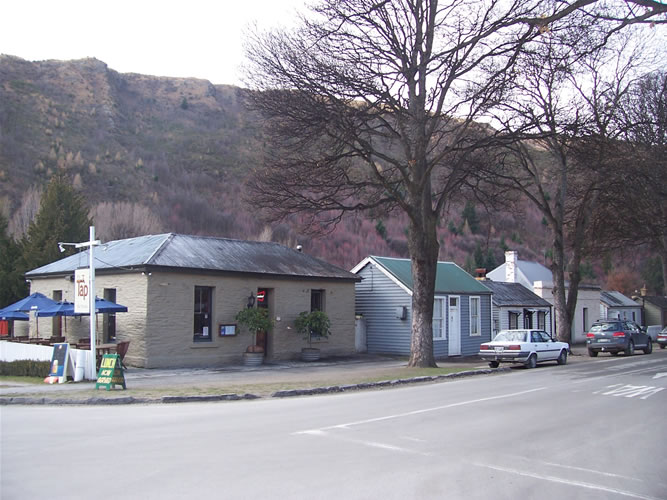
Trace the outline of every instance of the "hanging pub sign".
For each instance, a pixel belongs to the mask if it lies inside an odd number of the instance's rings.
[[[90,314],[90,271],[87,267],[86,269],[79,269],[75,270],[75,289],[74,312],[77,314]]]
[[[258,304],[261,304],[265,302],[266,296],[266,291],[261,289],[257,291],[257,300]]]
[[[102,387],[108,391],[116,385],[122,385],[122,389],[126,389],[126,385],[122,365],[118,354],[105,354],[101,361],[95,389]]]

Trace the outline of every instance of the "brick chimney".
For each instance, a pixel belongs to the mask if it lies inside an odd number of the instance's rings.
[[[517,282],[517,251],[505,251],[505,281],[511,283]]]

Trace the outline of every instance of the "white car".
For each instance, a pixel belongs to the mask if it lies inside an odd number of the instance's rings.
[[[492,341],[481,344],[479,354],[484,360],[488,361],[491,368],[497,368],[500,363],[522,363],[528,368],[534,368],[539,362],[550,361],[555,361],[560,365],[566,364],[569,350],[569,343],[555,341],[548,333],[542,330],[524,329],[500,331]]]

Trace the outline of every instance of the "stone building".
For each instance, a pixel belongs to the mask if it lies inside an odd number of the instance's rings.
[[[354,284],[359,278],[351,273],[311,256],[275,243],[256,242],[168,233],[107,242],[94,250],[97,297],[103,297],[128,307],[127,313],[97,315],[97,342],[102,343],[130,340],[130,347],[125,359],[126,364],[149,368],[211,366],[238,363],[253,337],[235,322],[236,313],[249,305],[266,308],[275,326],[256,341],[264,347],[266,359],[285,359],[297,357],[307,342],[295,330],[294,321],[301,311],[324,310],[331,320],[331,336],[315,341],[323,356],[348,354],[355,352],[355,321]],[[31,283],[31,292],[37,291],[56,300],[74,300],[74,270],[89,267],[87,250],[27,272],[26,277]],[[70,343],[89,336],[88,318],[39,318],[39,336],[64,335]]]

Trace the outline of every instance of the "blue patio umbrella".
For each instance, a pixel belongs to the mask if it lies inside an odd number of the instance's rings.
[[[74,303],[66,301],[61,302],[57,302],[54,306],[40,310],[36,313],[40,317],[68,316],[74,316]]]
[[[3,312],[29,312],[32,310],[37,310],[37,311],[51,307],[57,304],[56,302],[50,299],[39,292],[35,292],[27,297],[7,306],[2,309]]]
[[[0,310],[0,320],[18,320],[25,321],[29,320],[29,316],[27,314],[17,311],[10,311]]]
[[[74,310],[74,303],[66,301],[55,303],[54,307],[45,308],[37,313],[39,317],[68,316],[72,316],[89,315],[87,314],[77,314]],[[97,297],[96,298],[95,313],[105,313],[128,312],[128,307]]]
[[[27,312],[34,311],[39,312],[39,310],[54,306],[57,303],[39,292],[36,292],[8,306],[3,309],[4,312]],[[39,324],[37,320],[37,336],[39,336]]]
[[[113,302],[102,298],[96,297],[95,307],[96,309],[95,313],[107,313],[128,312],[128,307]]]

